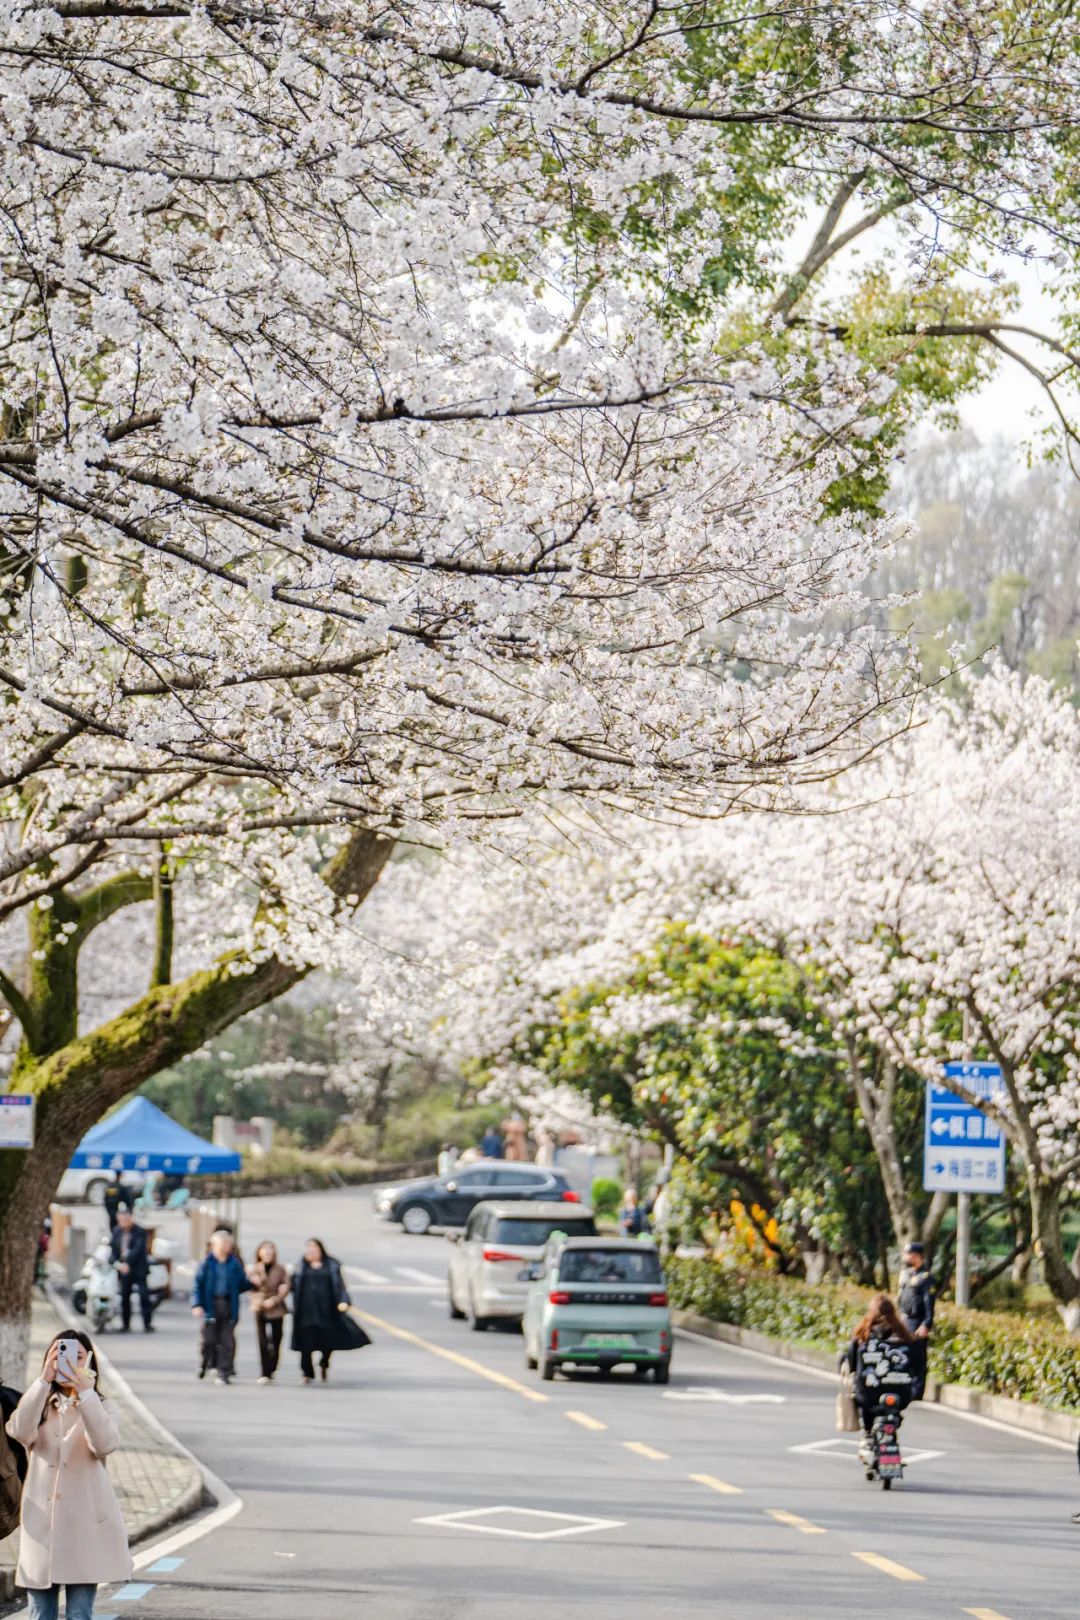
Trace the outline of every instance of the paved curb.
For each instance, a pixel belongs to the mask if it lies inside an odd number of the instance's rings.
[[[210,1494],[200,1473],[184,1492],[170,1504],[144,1517],[142,1521],[129,1536],[129,1545],[134,1547],[191,1517],[203,1508],[215,1505],[215,1500]]]
[[[923,1401],[982,1418],[1040,1438],[1075,1447],[1080,1439],[1080,1416],[930,1378],[927,1383]],[[753,1330],[714,1321],[691,1312],[673,1311],[674,1326],[684,1331],[828,1373],[836,1373],[837,1354],[784,1340]]]

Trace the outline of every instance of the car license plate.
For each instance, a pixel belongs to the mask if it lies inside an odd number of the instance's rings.
[[[612,1348],[616,1349],[631,1348],[636,1345],[636,1338],[632,1335],[592,1333],[585,1335],[585,1346],[591,1348]]]

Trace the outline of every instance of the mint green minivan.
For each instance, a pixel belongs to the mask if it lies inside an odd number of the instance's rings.
[[[668,1298],[658,1251],[648,1240],[584,1237],[570,1238],[557,1234],[549,1240],[542,1260],[528,1271],[530,1286],[525,1305],[523,1329],[527,1365],[549,1381],[560,1366],[595,1367],[606,1371],[627,1364],[641,1377],[651,1369],[656,1383],[667,1384],[670,1372],[672,1331]]]

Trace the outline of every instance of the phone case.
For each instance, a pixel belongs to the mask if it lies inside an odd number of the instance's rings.
[[[71,1347],[65,1343],[62,1347],[57,1359],[57,1375],[59,1380],[73,1382],[77,1371],[77,1361],[72,1355]]]

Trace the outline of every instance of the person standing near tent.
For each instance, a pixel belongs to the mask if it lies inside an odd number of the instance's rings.
[[[251,1290],[253,1286],[237,1253],[232,1233],[219,1229],[212,1234],[209,1251],[198,1267],[193,1286],[193,1314],[202,1321],[201,1356],[198,1378],[202,1379],[211,1366],[215,1368],[217,1384],[228,1384],[232,1381],[235,1352],[235,1328],[238,1320],[240,1294]]]
[[[124,1184],[118,1172],[113,1172],[111,1181],[106,1185],[102,1197],[102,1202],[111,1232],[116,1229],[120,1212],[123,1210],[132,1211],[132,1196],[130,1191]]]
[[[111,1239],[111,1253],[120,1275],[122,1331],[130,1332],[131,1324],[133,1290],[138,1292],[141,1315],[145,1332],[153,1332],[148,1284],[149,1264],[149,1250],[146,1230],[135,1222],[131,1210],[120,1210]]]

